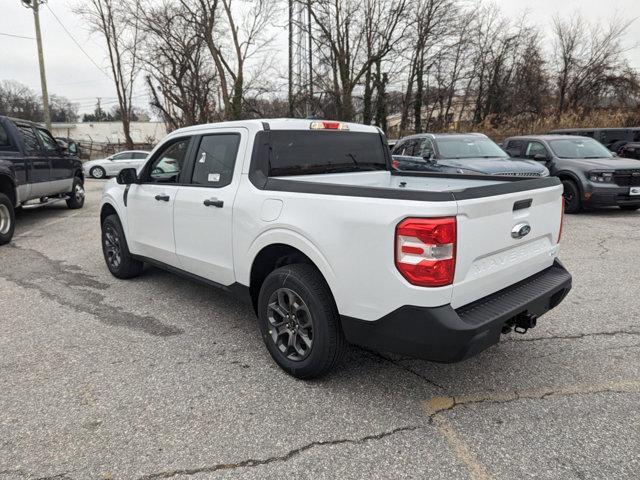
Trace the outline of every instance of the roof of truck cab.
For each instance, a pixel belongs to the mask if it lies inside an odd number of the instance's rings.
[[[3,118],[9,121],[16,123],[28,124],[32,126],[43,127],[43,125],[32,121],[13,117],[7,116],[0,116],[0,118]]]
[[[334,120],[277,118],[275,119],[258,119],[231,121],[194,125],[176,130],[171,134],[196,132],[224,128],[230,128],[251,127],[258,130],[263,130],[266,122],[271,130],[310,130],[311,123],[316,122],[337,122]],[[364,132],[379,133],[378,127],[348,122],[339,122],[348,125],[348,131],[355,132]]]

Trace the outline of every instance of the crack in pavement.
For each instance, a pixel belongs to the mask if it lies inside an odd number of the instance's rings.
[[[517,339],[513,338],[506,339],[502,342],[508,343],[531,342],[557,340],[569,340],[580,339],[588,337],[610,336],[623,335],[640,335],[640,331],[634,330],[618,330],[614,331],[596,332],[574,334],[543,337],[525,338]]]
[[[597,243],[598,248],[600,249],[599,256],[602,259],[604,259],[605,255],[609,253],[610,249],[604,245],[607,240],[608,239],[604,238],[600,240]]]
[[[109,284],[100,281],[82,271],[81,267],[61,261],[51,259],[39,251],[10,244],[7,248],[11,248],[27,254],[21,258],[15,259],[5,256],[0,259],[0,277],[12,282],[24,288],[37,290],[41,295],[76,312],[92,315],[102,323],[112,326],[124,327],[156,336],[164,337],[182,334],[185,331],[178,327],[166,324],[151,316],[132,313],[118,307],[106,304],[104,295],[96,291],[109,289]]]
[[[331,445],[352,444],[356,445],[378,440],[394,435],[410,431],[415,431],[424,428],[424,426],[409,426],[405,427],[401,427],[388,431],[355,439],[343,439],[320,441],[315,441],[295,449],[293,449],[282,455],[270,457],[265,459],[249,459],[234,463],[223,464],[224,463],[201,467],[178,469],[150,474],[139,477],[139,480],[148,480],[162,478],[170,478],[179,475],[194,475],[202,473],[211,473],[221,470],[230,470],[240,468],[261,466],[276,462],[285,462],[313,448]]]
[[[435,397],[423,403],[431,419],[441,412],[449,411],[461,406],[486,403],[507,403],[520,400],[531,399],[539,400],[554,396],[569,396],[587,394],[610,393],[640,393],[640,380],[625,380],[603,384],[583,384],[560,387],[549,387],[517,391],[482,393],[458,396]]]
[[[379,352],[362,347],[358,347],[359,349],[368,353],[373,356],[380,358],[389,363],[416,376],[422,380],[435,387],[442,390],[446,390],[446,388],[433,380],[410,368],[406,366],[399,361],[388,357]]]

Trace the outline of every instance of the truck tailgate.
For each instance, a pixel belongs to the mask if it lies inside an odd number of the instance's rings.
[[[522,280],[552,265],[558,249],[557,243],[561,225],[562,205],[562,186],[554,186],[546,188],[524,191],[502,195],[458,201],[456,270],[453,287],[451,304],[453,308],[458,308]]]

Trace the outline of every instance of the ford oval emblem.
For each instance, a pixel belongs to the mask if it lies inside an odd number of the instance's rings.
[[[511,234],[512,238],[516,239],[520,239],[526,236],[530,233],[531,229],[531,226],[527,223],[519,223],[514,226],[511,232]]]

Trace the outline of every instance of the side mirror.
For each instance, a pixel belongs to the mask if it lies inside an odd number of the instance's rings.
[[[428,162],[431,163],[435,163],[434,157],[434,153],[432,152],[430,152],[429,155],[423,156],[423,159]]]
[[[125,168],[118,173],[117,179],[117,183],[123,185],[129,185],[137,182],[137,172],[135,168]]]
[[[536,161],[542,162],[546,162],[550,159],[547,156],[539,153],[539,154],[534,155],[533,159]]]

